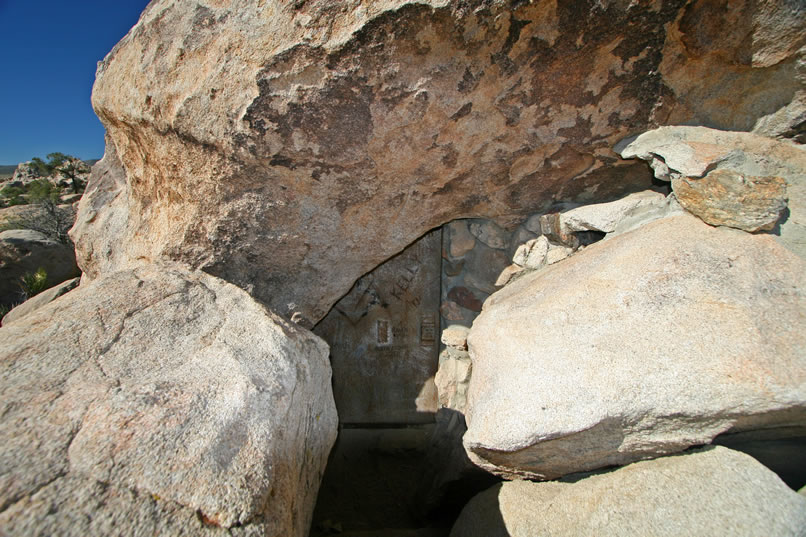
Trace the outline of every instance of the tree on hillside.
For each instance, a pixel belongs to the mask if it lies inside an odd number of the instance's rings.
[[[32,158],[29,168],[34,174],[40,177],[45,177],[57,173],[69,181],[74,193],[79,193],[83,184],[77,175],[88,172],[88,166],[82,161],[71,155],[67,155],[60,152],[55,152],[47,155],[47,162],[37,157]]]
[[[39,177],[45,177],[50,175],[53,170],[43,160],[38,157],[34,157],[28,166],[29,170],[35,175]]]

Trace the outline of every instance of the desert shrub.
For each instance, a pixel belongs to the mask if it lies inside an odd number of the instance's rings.
[[[15,217],[9,219],[2,227],[6,229],[28,229],[40,232],[52,239],[65,244],[71,244],[68,233],[75,220],[75,210],[69,206],[58,206],[61,190],[46,179],[38,179],[28,184],[26,191],[26,196],[30,206],[23,212]]]
[[[12,186],[5,186],[0,192],[0,197],[6,206],[10,206],[26,204],[28,200],[23,196],[27,193],[24,188]]]
[[[23,296],[23,300],[26,300],[34,296],[47,289],[47,271],[40,266],[35,273],[25,273],[20,280],[20,286]]]
[[[37,179],[28,184],[27,190],[28,198],[30,203],[39,203],[50,202],[56,204],[58,204],[61,192],[59,188],[54,185],[49,181],[45,179]]]

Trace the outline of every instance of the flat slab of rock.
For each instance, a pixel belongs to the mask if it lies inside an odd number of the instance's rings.
[[[471,330],[467,343],[473,362],[467,405],[468,431],[463,440],[473,462],[501,475],[544,479],[671,453],[705,443],[729,429],[741,430],[806,423],[806,333],[803,322],[806,306],[806,262],[777,244],[771,236],[757,236],[726,228],[714,228],[687,214],[657,220],[635,230],[595,244],[561,263],[524,276],[490,297]]]
[[[638,209],[652,207],[662,207],[666,201],[666,196],[658,192],[650,191],[643,191],[628,195],[621,199],[610,202],[585,205],[559,214],[560,222],[565,232],[590,231],[597,231],[607,233],[613,232],[621,221]]]
[[[136,492],[138,499],[114,498],[115,509],[161,511],[148,498],[198,516],[206,525],[227,528],[272,522],[264,534],[306,536],[321,475],[336,433],[336,416],[331,389],[327,346],[321,339],[277,317],[234,286],[210,276],[164,267],[150,267],[114,273],[84,285],[17,322],[0,328],[0,377],[2,385],[0,440],[0,527],[52,527],[54,534],[71,533],[72,511],[40,509],[44,497],[65,498],[80,511],[92,514],[96,482],[114,489]],[[137,516],[126,520],[118,515],[121,534],[137,534]],[[154,533],[172,534],[172,522],[167,518]],[[98,507],[100,519],[109,516],[109,507]]]
[[[513,481],[496,485],[472,499],[465,507],[451,532],[450,537],[536,537],[631,536],[678,537],[690,535],[730,535],[739,537],[772,536],[802,536],[806,521],[806,499],[787,487],[777,476],[750,456],[721,447],[704,449],[681,455],[640,462],[610,472],[584,477],[578,480],[543,483]]]
[[[50,288],[38,294],[15,307],[2,318],[2,324],[4,325],[20,319],[53,301],[57,298],[79,286],[80,278],[73,278]]]

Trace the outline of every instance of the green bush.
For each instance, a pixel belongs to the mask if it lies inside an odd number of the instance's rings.
[[[43,179],[37,179],[28,184],[27,194],[30,203],[36,203],[51,202],[57,205],[60,200],[60,189],[52,184],[50,181]]]
[[[26,273],[21,278],[20,285],[23,295],[23,299],[26,300],[34,296],[47,289],[47,273],[44,268],[40,267],[35,273]]]
[[[5,186],[0,192],[0,197],[2,197],[6,205],[10,206],[26,204],[28,202],[24,196],[26,192],[24,188],[11,186]]]

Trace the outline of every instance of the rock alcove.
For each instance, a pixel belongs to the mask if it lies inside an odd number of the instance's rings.
[[[0,328],[4,396],[0,431],[0,524],[11,535],[165,534],[293,536],[383,529],[409,536],[441,514],[424,533],[447,534],[445,520],[462,511],[452,535],[538,533],[534,514],[555,500],[576,516],[545,522],[574,534],[646,535],[656,512],[693,533],[716,534],[739,519],[751,534],[796,535],[805,524],[804,501],[768,470],[740,453],[709,445],[730,441],[780,460],[783,447],[797,452],[804,425],[804,155],[804,7],[795,2],[684,0],[570,2],[513,0],[154,0],[136,25],[99,65],[92,103],[107,132],[106,154],[94,168],[72,232],[83,283],[51,304]],[[673,505],[642,485],[672,470]],[[359,492],[339,484],[354,478],[369,484],[381,462],[390,478]],[[611,501],[601,511],[581,492],[587,482]],[[467,502],[469,494],[490,484],[490,475],[513,480]],[[316,497],[329,453],[329,470],[315,514]],[[779,469],[793,487],[803,478]]]

